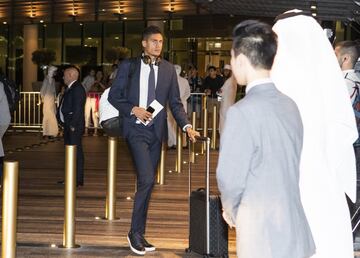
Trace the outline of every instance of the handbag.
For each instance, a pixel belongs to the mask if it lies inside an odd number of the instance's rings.
[[[123,131],[123,115],[108,101],[108,97],[110,89],[111,88],[107,88],[102,94],[99,102],[99,118],[100,124],[106,134],[111,137],[122,137]],[[127,69],[129,69],[128,74],[127,80],[118,83],[122,83],[124,88],[123,95],[125,99],[126,93],[130,83],[131,76],[133,75],[135,68],[135,59],[129,59]],[[117,73],[122,73],[121,65]],[[116,78],[114,83],[117,83]]]
[[[116,117],[114,117],[101,122],[101,125],[106,134],[111,137],[120,137],[122,136],[123,128],[123,121],[122,117],[118,116]]]
[[[108,100],[108,96],[110,88],[109,88],[105,90],[101,96],[99,103],[99,118],[100,124],[106,134],[111,137],[120,137],[122,136],[123,128],[123,117],[116,108],[112,106],[112,105]]]

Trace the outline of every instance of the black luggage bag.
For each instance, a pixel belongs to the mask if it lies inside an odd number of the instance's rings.
[[[190,204],[189,225],[189,248],[185,251],[189,252],[193,251],[206,257],[221,257],[225,258],[228,257],[228,226],[222,216],[222,209],[220,197],[217,195],[209,195],[209,159],[210,139],[205,137],[198,137],[197,141],[207,141],[206,156],[207,154],[206,163],[206,188],[201,188],[191,192],[191,167],[189,161],[189,200]]]

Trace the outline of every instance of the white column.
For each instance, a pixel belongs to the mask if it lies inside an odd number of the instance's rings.
[[[38,26],[36,25],[24,25],[24,44],[23,48],[24,50],[23,55],[24,53],[23,64],[23,91],[32,91],[32,82],[38,81],[37,80],[37,65],[32,62],[32,53],[36,50],[38,49]]]

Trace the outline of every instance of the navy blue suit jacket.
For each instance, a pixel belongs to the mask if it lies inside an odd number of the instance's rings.
[[[84,109],[86,98],[86,94],[84,88],[80,82],[76,80],[70,88],[65,91],[61,108],[61,111],[64,117],[64,126],[72,127],[76,130],[74,131],[82,134],[85,126]]]
[[[110,89],[108,100],[112,105],[118,109],[120,113],[124,116],[123,121],[123,135],[126,139],[129,131],[136,125],[136,117],[131,115],[131,111],[134,106],[139,106],[140,82],[140,72],[142,59],[139,57],[137,58],[124,60],[118,68],[117,75]],[[158,69],[158,74],[156,88],[156,100],[164,106],[164,108],[153,120],[156,135],[159,140],[163,140],[167,139],[167,114],[166,110],[168,104],[175,119],[178,125],[182,128],[187,124],[190,124],[180,99],[179,88],[177,80],[177,76],[173,65],[165,60],[161,60]]]

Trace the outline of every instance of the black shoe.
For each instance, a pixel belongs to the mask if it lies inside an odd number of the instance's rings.
[[[145,255],[146,252],[143,241],[143,237],[139,234],[134,234],[131,232],[129,232],[127,236],[127,238],[131,251],[139,255]]]
[[[57,184],[61,184],[64,185],[65,183],[65,181],[64,180],[61,180],[57,181]]]
[[[145,249],[147,252],[155,251],[155,249],[156,249],[154,245],[153,245],[148,242],[147,241],[143,235],[143,241]]]

